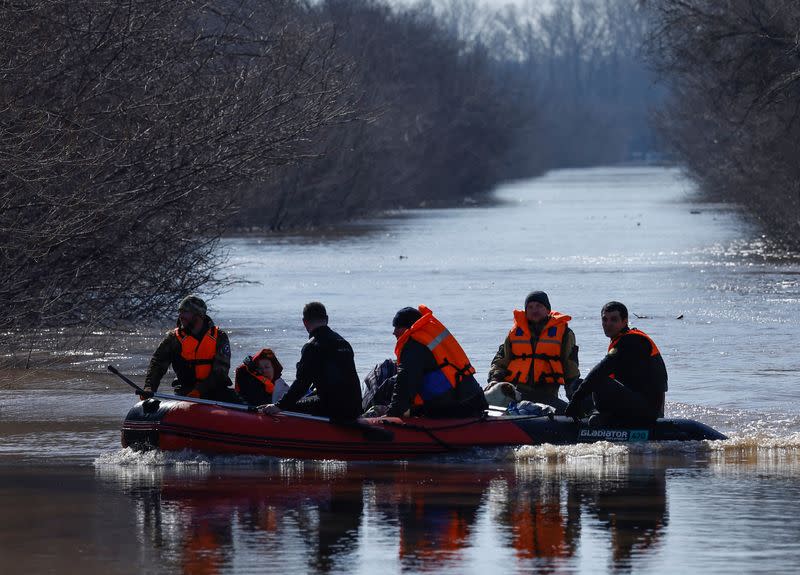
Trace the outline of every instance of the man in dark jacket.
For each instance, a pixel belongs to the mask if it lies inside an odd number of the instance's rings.
[[[464,357],[451,357],[450,368],[456,367],[455,385],[442,373],[447,368],[438,363],[431,349],[453,337],[427,309],[421,306],[426,312],[426,318],[430,315],[429,321],[436,322],[446,337],[437,337],[427,345],[417,340],[424,331],[417,322],[423,318],[423,313],[418,309],[407,307],[398,311],[393,320],[394,334],[399,343],[398,368],[391,401],[386,415],[398,417],[409,412],[413,415],[424,415],[432,417],[467,417],[481,415],[488,406],[483,391],[473,375],[474,370],[458,344],[455,348],[457,354]]]
[[[146,376],[144,390],[150,392],[156,392],[164,375],[171,365],[177,378],[172,382],[174,394],[230,402],[241,402],[231,387],[232,383],[228,375],[231,351],[227,334],[215,326],[213,321],[207,315],[207,307],[202,299],[194,295],[190,295],[181,300],[176,328],[168,332],[152,356]]]
[[[590,425],[601,426],[613,421],[637,423],[647,423],[663,416],[665,393],[667,389],[667,371],[659,350],[653,340],[642,331],[628,326],[628,310],[621,302],[612,301],[603,306],[601,313],[604,334],[611,339],[607,355],[589,373],[574,393],[566,410],[567,416],[578,417],[582,415],[581,401],[591,393],[598,413],[590,418]]]
[[[275,404],[270,404],[259,408],[263,413],[270,414],[278,413],[282,410],[295,411],[342,420],[353,420],[361,414],[361,387],[355,366],[353,349],[347,341],[328,327],[328,317],[325,307],[319,301],[306,304],[303,310],[303,324],[311,337],[301,350],[301,357],[296,367],[296,378],[285,395]],[[313,385],[313,393],[306,395]]]

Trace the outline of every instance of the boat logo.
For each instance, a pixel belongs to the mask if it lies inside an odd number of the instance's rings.
[[[618,441],[622,442],[627,441],[635,442],[640,441],[647,441],[649,437],[649,430],[625,430],[603,429],[581,429],[579,432],[579,439],[591,441],[595,440]]]

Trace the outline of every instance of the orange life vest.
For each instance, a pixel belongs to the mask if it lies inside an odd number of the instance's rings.
[[[244,364],[239,367],[244,367],[248,374],[249,374],[263,385],[267,393],[272,394],[274,390],[274,382],[266,376],[257,374]],[[238,377],[235,384],[235,390],[238,394],[240,391],[240,387]]]
[[[511,347],[511,359],[507,368],[509,372],[505,379],[511,383],[532,385],[553,383],[561,385],[565,385],[564,368],[561,358],[561,350],[564,336],[571,316],[551,311],[547,322],[539,335],[535,349],[532,344],[532,336],[526,314],[520,310],[514,310],[515,324],[509,332],[508,337]],[[533,370],[531,377],[531,366]]]
[[[206,379],[210,376],[213,362],[216,353],[217,341],[219,329],[216,325],[207,330],[203,338],[199,341],[193,336],[186,333],[180,328],[175,328],[174,332],[176,336],[181,344],[181,357],[188,367],[194,369],[194,376],[196,381],[201,381]]]
[[[626,331],[624,331],[619,334],[609,343],[608,349],[609,353],[613,348],[615,348],[620,339],[625,335],[632,334],[646,338],[651,343],[651,350],[650,357],[655,357],[660,355],[660,351],[654,341],[644,332],[636,328],[630,328]],[[610,373],[609,376],[612,380],[616,378],[616,373]]]
[[[467,356],[457,341],[442,323],[434,317],[432,311],[424,305],[418,307],[423,316],[418,320],[405,332],[398,339],[395,350],[396,356],[399,363],[402,350],[408,340],[412,339],[425,346],[432,351],[439,370],[426,375],[421,389],[414,399],[415,405],[421,405],[425,402],[451,389],[455,389],[464,377],[474,374],[475,370],[471,365]]]
[[[620,339],[625,335],[631,334],[640,336],[646,338],[650,342],[651,346],[651,357],[655,356],[660,355],[660,351],[655,343],[647,334],[640,330],[636,328],[630,328],[626,331],[622,332],[615,337],[609,344],[608,349],[609,352],[615,347]]]

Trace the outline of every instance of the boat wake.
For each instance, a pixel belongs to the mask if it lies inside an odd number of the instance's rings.
[[[729,439],[717,441],[674,441],[631,443],[619,443],[604,441],[583,444],[557,445],[546,444],[501,448],[476,448],[457,453],[426,457],[419,460],[421,464],[488,464],[502,462],[541,464],[564,466],[603,466],[619,464],[634,464],[638,466],[659,466],[665,464],[693,464],[701,462],[722,465],[792,466],[800,468],[800,433],[783,436],[758,434],[735,433]],[[338,470],[359,466],[370,466],[371,462],[348,462],[332,460],[308,460],[246,455],[210,455],[188,450],[167,452],[157,450],[145,451],[125,448],[102,454],[93,461],[96,469],[163,469],[205,472],[213,468],[246,468],[279,469],[282,475],[302,474],[304,466],[311,465],[318,469],[327,469],[335,474]],[[409,465],[408,461],[397,461],[398,465]]]
[[[725,440],[679,441],[637,443],[623,443],[599,442],[591,444],[522,446],[515,449],[511,456],[519,472],[523,467],[526,473],[546,474],[564,472],[573,472],[594,475],[598,473],[624,473],[633,469],[650,470],[674,467],[683,468],[707,468],[721,475],[736,474],[748,469],[764,474],[795,475],[800,472],[800,432],[785,436],[778,436],[759,434],[736,434]]]
[[[289,467],[295,467],[310,463],[303,460],[256,455],[212,455],[189,450],[175,451],[162,451],[158,450],[140,451],[128,447],[102,454],[93,461],[95,468],[147,468],[200,469],[224,467],[265,468],[280,467],[282,471],[290,472]],[[341,461],[327,460],[316,460],[312,462],[316,467],[333,469],[337,467],[346,467],[347,463]]]
[[[777,412],[765,412],[736,409],[717,408],[674,402],[667,402],[666,409],[666,417],[694,419],[702,422],[732,437],[746,435],[766,438],[771,437],[785,437],[800,433],[800,416]]]

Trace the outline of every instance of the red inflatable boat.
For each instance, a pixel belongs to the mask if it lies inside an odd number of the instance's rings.
[[[685,419],[662,419],[648,426],[592,428],[566,417],[552,416],[504,416],[488,415],[466,419],[390,418],[370,418],[341,422],[303,414],[284,412],[277,415],[264,415],[241,405],[193,399],[183,399],[157,394],[155,398],[136,404],[129,412],[122,426],[122,446],[139,449],[190,450],[211,454],[258,455],[311,459],[360,460],[405,459],[477,448],[544,444],[570,444],[601,441],[624,442],[725,439],[724,435],[701,423]]]

